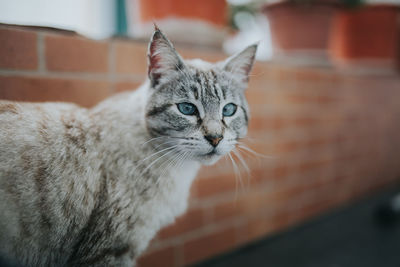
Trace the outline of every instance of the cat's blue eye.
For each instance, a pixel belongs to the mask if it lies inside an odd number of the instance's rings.
[[[223,108],[223,112],[222,110],[223,116],[227,117],[232,116],[234,115],[237,109],[237,106],[235,104],[231,103],[228,104],[226,104]]]
[[[197,113],[197,109],[195,105],[190,103],[185,102],[177,104],[178,109],[182,114],[187,115],[195,115]]]

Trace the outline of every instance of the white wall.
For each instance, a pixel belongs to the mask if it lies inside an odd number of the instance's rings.
[[[115,0],[0,0],[0,23],[16,24],[21,25],[29,25],[53,27],[63,29],[72,30],[89,37],[97,39],[109,37],[115,32]]]

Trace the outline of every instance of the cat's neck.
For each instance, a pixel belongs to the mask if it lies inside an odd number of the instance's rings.
[[[99,127],[101,138],[106,142],[111,140],[124,142],[125,143],[124,147],[128,147],[131,144],[137,144],[141,138],[146,139],[150,138],[146,128],[144,110],[148,92],[148,82],[147,82],[134,91],[130,91],[118,94],[105,100],[90,110],[90,115],[94,124]]]
[[[154,176],[158,176],[170,173],[172,176],[174,172],[179,171],[185,172],[187,168],[197,171],[200,165],[198,162],[182,162],[182,164],[176,164],[172,161],[173,153],[169,154],[162,151],[163,147],[159,145],[159,142],[152,142],[155,138],[148,133],[145,121],[145,106],[149,91],[149,83],[147,82],[133,92],[129,92],[117,95],[102,102],[91,110],[91,116],[96,126],[100,128],[100,145],[105,162],[112,168],[118,169],[122,166],[115,166],[115,162],[124,157],[127,162],[132,162],[132,168],[137,168],[137,172],[143,171],[144,166],[152,166],[145,171],[152,171]],[[168,160],[173,163],[167,164]]]

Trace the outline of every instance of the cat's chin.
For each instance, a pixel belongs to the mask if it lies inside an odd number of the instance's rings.
[[[216,163],[216,162],[223,156],[218,154],[215,154],[211,155],[205,155],[199,156],[197,160],[203,165],[212,165]]]

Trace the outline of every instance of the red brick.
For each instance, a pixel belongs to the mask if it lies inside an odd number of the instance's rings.
[[[114,92],[132,91],[133,91],[137,89],[141,84],[142,83],[134,82],[118,82],[114,84]]]
[[[313,217],[320,215],[327,211],[330,208],[332,208],[332,204],[331,202],[335,200],[316,200],[316,201],[306,206],[302,207],[293,214],[293,215],[298,223],[308,220],[309,220]]]
[[[257,166],[253,167],[250,167],[250,175],[249,179],[250,185],[257,187],[259,184],[269,182],[273,182],[273,179],[278,177],[273,175],[273,170],[264,164],[262,163],[259,165],[262,167]]]
[[[114,45],[115,53],[115,69],[117,73],[126,74],[140,74],[144,76],[147,74],[147,44],[130,41],[116,41]]]
[[[273,167],[272,176],[276,179],[281,179],[286,177],[292,170],[288,165],[283,165],[279,166],[279,165],[274,168]]]
[[[298,117],[293,119],[293,123],[297,126],[302,127],[307,127],[317,125],[320,121],[318,119],[310,117]]]
[[[89,72],[100,73],[107,73],[109,68],[108,55],[109,44],[105,42],[95,41],[83,38],[73,35],[69,36],[57,35],[49,35],[45,37],[45,48],[46,66],[48,70],[55,71]]]
[[[37,37],[36,33],[28,31],[14,29],[12,28],[0,28],[0,68],[13,69],[32,70],[37,69],[38,65],[37,46]]]
[[[30,101],[35,102],[52,101],[73,102],[87,107],[92,106],[110,95],[109,85],[107,82],[83,80],[67,79],[43,78],[36,77],[0,76],[0,99],[4,99],[18,101]]]
[[[262,88],[263,87],[260,88],[261,84],[265,84],[265,80],[261,82],[255,79],[252,79],[249,85],[249,87],[246,91],[246,97],[249,103],[251,109],[254,106],[264,106],[271,102],[273,98],[277,95],[272,93],[272,92]]]
[[[271,153],[274,154],[292,153],[293,152],[299,150],[303,147],[303,144],[301,142],[297,141],[286,141],[288,142],[277,143],[273,144],[272,150]]]
[[[257,114],[253,116],[250,120],[249,125],[249,131],[251,132],[264,131],[270,131],[279,130],[285,127],[287,123],[285,121],[281,116],[277,115],[271,116],[273,115],[261,116]]]
[[[314,84],[337,84],[340,79],[341,78],[337,72],[330,70],[323,71],[317,70],[313,68],[297,68],[292,75],[293,75],[293,79],[294,78],[300,82],[308,82]]]
[[[190,48],[186,46],[177,46],[176,48],[178,52],[183,58],[187,59],[191,59],[198,58],[207,61],[211,62],[215,62],[223,60],[228,56],[224,54],[221,50],[217,49],[201,49],[200,47],[194,48]]]
[[[270,232],[274,229],[268,229],[269,224],[268,226],[267,218],[265,217],[260,217],[255,220],[248,222],[245,227],[245,238],[246,242],[251,241],[253,241],[259,239],[265,235],[269,232]]]
[[[244,199],[237,199],[229,201],[219,204],[218,204],[214,207],[213,216],[213,221],[217,221],[216,222],[229,219],[233,219],[235,217],[240,217],[246,214],[246,206],[243,200]]]
[[[328,145],[337,145],[345,141],[345,138],[341,136],[330,136],[326,137],[321,137],[305,141],[305,146],[309,148],[312,147],[318,147]]]
[[[218,222],[224,220],[233,220],[236,218],[240,218],[264,214],[262,215],[269,214],[272,210],[270,209],[274,207],[265,205],[270,201],[268,197],[269,193],[268,191],[263,192],[257,191],[248,191],[248,192],[240,196],[218,204],[214,207],[213,218],[213,222]]]
[[[291,213],[285,212],[278,212],[270,216],[264,216],[253,218],[238,227],[239,238],[238,243],[242,245],[253,242],[256,240],[265,238],[268,235],[278,232],[283,231],[292,225],[297,223],[294,217]]]
[[[224,175],[206,178],[196,179],[193,186],[196,187],[195,193],[195,197],[199,198],[203,198],[217,195],[222,193],[231,192],[235,190],[239,186],[239,181],[236,180],[234,173],[230,173]]]
[[[168,247],[166,248],[165,248],[149,252],[140,257],[138,261],[138,267],[158,267],[175,266],[175,247]]]
[[[328,165],[333,162],[333,159],[319,159],[321,160],[307,161],[303,160],[299,165],[298,171],[301,172],[305,172],[311,170],[316,169],[327,166]]]
[[[316,104],[323,105],[339,103],[340,101],[340,97],[339,99],[337,95],[310,95],[310,93],[307,94],[303,93],[304,94],[298,93],[290,93],[292,94],[287,94],[284,96],[288,103],[293,104],[307,104],[305,105]]]
[[[223,230],[201,237],[197,239],[191,240],[184,244],[184,262],[186,266],[197,261],[206,259],[226,251],[235,247],[236,245],[235,228],[228,228]]]
[[[199,208],[197,209],[191,209],[182,216],[176,219],[176,222],[169,226],[161,230],[158,236],[161,239],[166,239],[172,237],[176,237],[185,233],[192,231],[201,227],[205,225],[204,214],[204,210]]]

